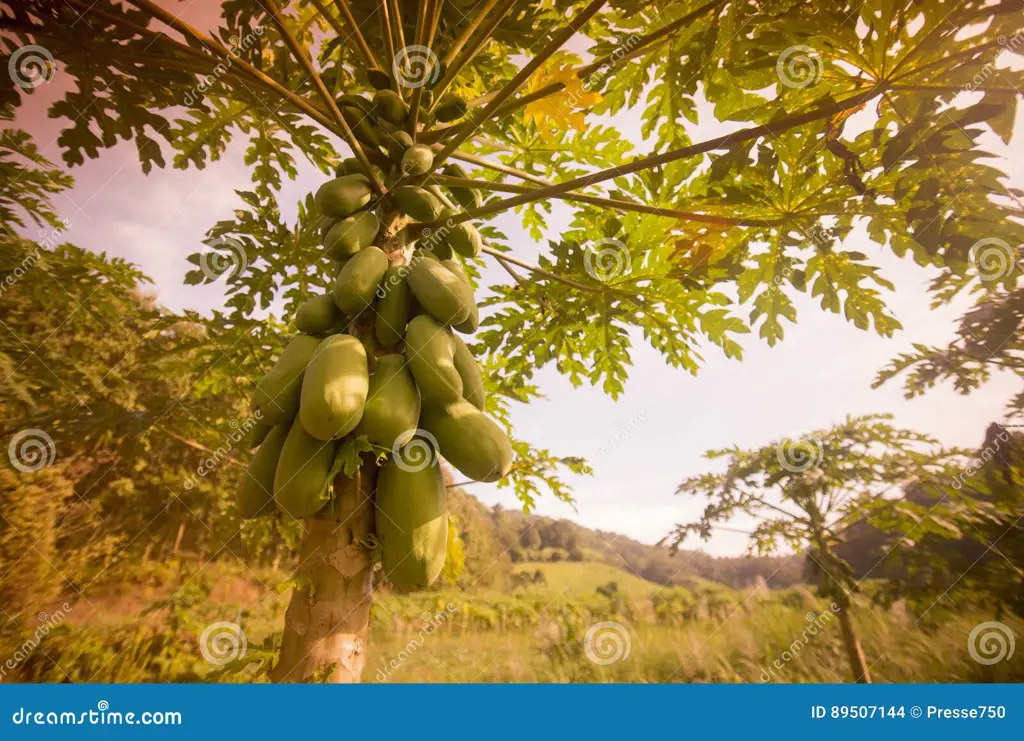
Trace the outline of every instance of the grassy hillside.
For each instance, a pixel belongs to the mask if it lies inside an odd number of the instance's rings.
[[[530,591],[537,591],[553,595],[589,595],[612,583],[616,584],[618,593],[639,598],[647,598],[661,586],[635,575],[624,569],[598,562],[564,562],[528,562],[517,564],[513,567],[513,574],[525,573],[534,574],[538,571],[544,575],[544,582],[518,588]]]

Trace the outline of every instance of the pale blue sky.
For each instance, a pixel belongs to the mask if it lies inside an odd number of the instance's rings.
[[[952,337],[954,322],[969,302],[961,301],[939,311],[930,311],[925,287],[931,275],[908,260],[899,261],[855,231],[847,245],[871,255],[898,289],[885,298],[906,329],[890,341],[857,329],[838,316],[822,312],[814,301],[798,296],[799,324],[786,326],[786,341],[770,349],[752,333],[744,340],[746,360],[730,361],[710,347],[698,378],[668,367],[638,333],[634,339],[633,368],[624,394],[616,403],[595,388],[575,389],[550,366],[536,376],[545,398],[512,411],[517,434],[558,454],[586,456],[596,475],[573,479],[577,510],[546,496],[539,500],[538,513],[575,520],[586,526],[623,533],[645,542],[656,542],[677,522],[695,519],[704,503],[673,496],[678,482],[710,467],[701,457],[706,449],[731,445],[760,446],[794,431],[827,427],[848,415],[888,411],[899,425],[927,432],[949,445],[977,446],[989,422],[1001,419],[1004,402],[1019,389],[1015,379],[1004,374],[967,398],[945,386],[911,402],[903,399],[899,382],[871,391],[870,384],[877,370],[912,342],[944,343]],[[242,160],[243,143],[236,141],[219,161],[201,171],[159,170],[147,177],[141,173],[133,144],[121,145],[75,169],[76,188],[56,199],[61,215],[70,221],[66,239],[80,246],[131,260],[153,279],[160,302],[172,310],[190,308],[206,312],[223,302],[223,284],[188,288],[183,283],[187,255],[198,250],[206,229],[241,205],[232,190],[249,186],[249,174]],[[60,159],[55,141],[60,125],[39,115],[63,86],[57,80],[36,90],[28,110],[32,134],[47,157]],[[987,149],[1002,156],[1015,186],[1024,188],[1024,159],[1020,142],[1024,122],[1019,114],[1012,150],[993,137]],[[294,202],[319,185],[323,176],[301,161],[299,181],[287,182],[279,199],[287,217],[294,218]],[[525,233],[514,215],[504,215],[493,221],[509,236],[519,258],[534,262],[539,248]],[[722,556],[740,553],[746,544],[742,534],[720,533],[703,549]],[[518,505],[510,491],[479,483],[469,489],[487,504]],[[637,143],[638,154],[650,148],[639,141],[635,115],[623,114],[614,122]],[[716,136],[726,130],[709,118],[692,134],[695,140]],[[567,223],[569,211],[559,203],[549,222],[554,235]],[[508,275],[491,263],[484,278],[504,282]]]

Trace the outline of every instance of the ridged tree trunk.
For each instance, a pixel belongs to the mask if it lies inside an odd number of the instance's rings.
[[[273,682],[309,682],[348,683],[359,682],[366,662],[370,611],[372,604],[371,572],[373,566],[369,552],[364,545],[366,536],[374,531],[374,508],[372,499],[376,476],[376,466],[372,458],[363,465],[352,479],[341,475],[335,479],[336,513],[328,517],[312,518],[306,521],[307,533],[296,574],[298,582],[287,610],[279,660],[271,673]]]
[[[843,643],[849,660],[854,681],[858,683],[872,683],[868,665],[857,633],[853,619],[850,600],[845,600],[845,603],[840,605],[838,615]]]

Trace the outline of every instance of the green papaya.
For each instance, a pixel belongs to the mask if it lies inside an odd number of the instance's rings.
[[[393,124],[402,125],[406,122],[409,114],[409,107],[401,97],[393,90],[379,90],[374,94],[372,106],[375,115]]]
[[[385,71],[375,68],[367,68],[366,73],[366,77],[371,86],[377,90],[385,90],[390,88],[391,84],[391,78]]]
[[[386,135],[376,124],[372,117],[356,107],[342,106],[340,110],[343,117],[358,141],[371,147],[377,147],[386,146],[387,141]]]
[[[434,113],[435,120],[443,122],[451,122],[459,119],[466,115],[468,111],[468,105],[464,99],[457,95],[453,94],[446,94],[440,99]]]
[[[339,106],[346,106],[356,108],[368,114],[372,113],[372,101],[365,97],[355,94],[342,94],[336,101]]]
[[[422,222],[432,222],[437,220],[442,213],[443,203],[434,195],[421,187],[410,185],[404,185],[394,188],[390,192],[399,210],[416,220]]]
[[[360,174],[364,174],[361,164],[357,158],[345,158],[340,165],[336,168],[336,177],[341,177],[347,175]],[[371,164],[371,169],[375,176],[379,181],[383,182],[385,178],[383,171],[375,165]]]
[[[478,308],[475,301],[471,308],[469,316],[466,320],[460,323],[451,325],[453,329],[463,334],[472,334],[476,332],[479,326],[479,317]]]
[[[449,329],[440,325],[429,316],[421,315],[412,318],[407,327],[405,337],[406,343],[405,352],[409,369],[415,380],[423,401],[443,404],[457,401],[462,395],[462,380],[454,364],[454,346],[453,337]]]
[[[495,482],[509,473],[513,460],[513,453],[508,438],[497,424],[467,400],[461,399],[443,406],[425,406],[421,414],[421,427],[432,434],[438,442],[441,453],[452,466],[474,481]]]
[[[483,205],[483,198],[479,189],[455,186],[447,186],[456,202],[465,209],[478,208]],[[452,162],[446,162],[441,169],[442,174],[459,178],[468,179],[469,175],[458,163]]]
[[[324,442],[310,435],[299,419],[295,419],[292,423],[282,448],[275,472],[273,486],[274,501],[279,509],[295,518],[309,517],[322,509],[329,499],[328,488],[330,471],[332,467],[336,445],[333,441]]]
[[[236,492],[236,505],[242,517],[248,519],[271,514],[275,511],[273,504],[273,485],[278,461],[289,430],[289,425],[280,425],[269,429],[267,436],[250,461],[245,474],[241,477]]]
[[[445,241],[454,252],[464,257],[477,257],[483,249],[483,240],[477,229],[466,221],[449,226],[445,225],[438,232],[443,235]]]
[[[273,428],[273,426],[259,422],[257,422],[250,431],[249,435],[246,442],[247,447],[250,451],[260,446]]]
[[[294,324],[297,330],[305,334],[312,335],[322,334],[334,328],[342,317],[330,293],[307,299],[297,310],[294,317]]]
[[[273,368],[264,375],[257,384],[253,394],[252,407],[264,424],[277,425],[289,423],[298,411],[303,374],[319,343],[317,338],[306,335],[298,335],[285,347]]]
[[[417,429],[420,411],[420,394],[409,370],[404,355],[394,354],[381,357],[370,379],[370,384],[359,432],[366,435],[371,442],[388,448],[404,444],[410,440]]]
[[[447,550],[448,524],[446,489],[436,453],[431,449],[425,466],[403,464],[397,460],[389,461],[379,472],[375,496],[376,518],[376,535],[381,548],[381,561],[384,575],[397,591],[406,592],[429,587],[438,577],[444,565]],[[417,437],[410,446],[430,446],[427,441]]]
[[[452,339],[454,344],[454,365],[462,381],[463,387],[463,397],[479,410],[484,411],[486,400],[486,394],[483,378],[479,367],[471,351],[460,337],[453,335]]]
[[[412,138],[406,131],[398,131],[391,134],[388,143],[388,149],[389,157],[397,164],[401,163],[406,151],[414,145]]]
[[[314,201],[324,215],[336,219],[343,219],[362,208],[371,200],[372,192],[369,181],[363,174],[354,174],[340,177],[323,184],[318,190],[314,197]]]
[[[443,226],[442,228],[429,234],[424,233],[418,242],[416,248],[416,255],[423,257],[428,257],[439,260],[449,259],[452,255],[451,249],[447,242],[443,239]]]
[[[333,297],[338,308],[346,314],[351,315],[362,311],[372,303],[375,293],[385,274],[389,265],[389,260],[386,254],[376,246],[370,246],[361,250],[348,260],[337,276],[333,289]]]
[[[321,215],[318,228],[321,240],[323,240],[331,229],[337,222],[337,220]]]
[[[428,110],[433,106],[434,95],[432,90],[428,89],[424,89],[421,93],[420,105],[422,110]],[[439,63],[438,67],[442,69],[444,68],[443,63]]]
[[[299,418],[306,430],[314,437],[321,440],[338,439],[354,429],[361,419],[367,396],[369,383],[366,351],[359,339],[349,335],[335,334],[322,341],[308,366],[303,380],[300,399]]]
[[[406,268],[397,266],[390,266],[377,290],[378,299],[376,304],[375,335],[378,342],[385,347],[392,347],[402,340],[411,313],[410,309],[411,297],[405,274]]]
[[[330,258],[338,260],[349,258],[362,249],[372,244],[376,238],[380,228],[380,222],[376,215],[370,210],[362,210],[336,222],[324,238],[324,245],[326,253]]]
[[[428,145],[420,144],[415,144],[404,152],[401,162],[402,169],[406,174],[414,176],[426,174],[431,168],[433,164],[433,153]]]
[[[473,293],[466,281],[442,262],[423,258],[413,261],[409,268],[407,278],[411,291],[423,308],[440,323],[448,325],[465,321],[469,317],[470,307],[474,301]]]

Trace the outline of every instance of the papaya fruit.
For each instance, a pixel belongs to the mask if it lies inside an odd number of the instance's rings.
[[[279,509],[294,518],[308,517],[319,511],[329,500],[328,490],[329,477],[337,444],[332,441],[324,442],[310,435],[298,418],[292,422],[280,454],[274,476],[273,488],[274,500]]]
[[[325,294],[308,299],[300,306],[294,315],[294,325],[299,332],[310,335],[315,335],[327,332],[335,327],[339,319],[343,318],[335,303],[332,294]]]
[[[371,86],[377,90],[382,90],[389,89],[391,85],[391,78],[386,72],[377,68],[367,68],[366,73],[366,77]]]
[[[397,92],[387,89],[376,91],[373,97],[372,110],[375,115],[389,122],[399,126],[405,124],[409,114],[409,107]]]
[[[470,315],[470,307],[474,301],[473,293],[468,283],[441,261],[421,258],[413,261],[408,270],[407,279],[410,289],[424,310],[440,323],[447,325],[464,322]]]
[[[273,368],[264,375],[257,384],[253,394],[252,407],[264,424],[277,425],[289,423],[298,411],[302,379],[307,365],[319,344],[319,339],[306,335],[298,335],[285,347]]]
[[[478,189],[458,186],[447,186],[447,187],[453,198],[462,208],[467,209],[478,208],[483,205],[483,197],[481,193]],[[469,175],[458,163],[452,162],[446,162],[441,168],[442,174],[459,178],[468,179]]]
[[[403,158],[407,149],[415,145],[412,138],[406,131],[398,131],[393,133],[388,141],[388,149],[389,157],[397,164],[401,164]]]
[[[375,335],[378,342],[385,347],[392,347],[402,340],[411,313],[410,309],[411,297],[405,274],[405,267],[389,266],[383,280],[378,287],[375,323]]]
[[[250,431],[246,444],[248,449],[252,450],[260,446],[273,428],[273,426],[265,424],[261,422],[257,422]]]
[[[449,226],[446,225],[439,230],[446,242],[454,252],[464,257],[477,257],[483,249],[483,240],[477,229],[466,221]]]
[[[325,250],[328,257],[338,260],[349,258],[362,249],[372,244],[376,238],[380,228],[380,222],[376,215],[370,210],[362,210],[336,222],[325,236],[324,241]]]
[[[381,561],[384,575],[397,591],[406,592],[426,588],[436,580],[444,565],[447,550],[448,522],[446,489],[436,453],[430,450],[431,459],[425,467],[401,465],[395,460],[390,461],[382,468],[378,477],[375,497],[376,517],[376,535],[381,547]],[[430,445],[427,441],[417,438],[411,445]]]
[[[463,397],[479,410],[484,411],[486,400],[486,394],[483,378],[479,367],[471,351],[460,337],[453,335],[452,339],[454,344],[454,365],[462,381],[463,387]]]
[[[434,195],[421,187],[410,185],[404,185],[393,188],[390,192],[399,210],[416,220],[422,222],[432,222],[437,220],[442,213],[443,203]]]
[[[320,187],[314,197],[314,201],[324,215],[336,219],[343,219],[362,208],[370,201],[372,193],[369,181],[363,174],[352,174],[333,179]]]
[[[344,159],[336,169],[336,177],[341,177],[347,175],[360,174],[364,174],[361,163],[355,157]],[[375,176],[379,181],[383,182],[385,178],[383,171],[375,165],[371,164],[371,169]]]
[[[409,369],[415,380],[423,401],[444,404],[460,400],[462,393],[462,380],[454,364],[454,346],[453,337],[449,329],[440,325],[428,315],[420,315],[413,318],[407,326],[405,336],[406,343],[405,354]]]
[[[391,354],[380,358],[371,378],[362,420],[358,429],[359,434],[365,434],[370,442],[389,448],[397,445],[403,445],[411,439],[418,426],[421,401],[414,379],[407,367],[405,355]]]
[[[335,334],[322,341],[308,366],[303,380],[300,398],[299,419],[310,434],[320,440],[338,439],[354,429],[361,419],[368,392],[369,381],[366,351],[360,340],[349,335]]]
[[[371,116],[356,107],[341,106],[339,110],[358,141],[372,148],[386,146],[387,141],[385,132],[381,131]]]
[[[423,90],[421,93],[420,105],[422,110],[428,110],[433,106],[434,95],[433,91],[428,88]],[[444,68],[444,64],[439,62],[438,67],[443,70]],[[439,73],[443,75],[443,72]]]
[[[362,311],[372,303],[376,291],[384,276],[389,265],[389,260],[386,254],[376,246],[370,246],[361,250],[346,262],[338,274],[333,287],[333,297],[338,308],[346,314],[351,315]]]
[[[467,400],[461,399],[449,404],[424,406],[421,416],[420,426],[432,434],[438,442],[441,453],[452,466],[474,481],[495,482],[509,473],[513,460],[513,452],[507,436],[497,424]]]
[[[474,303],[471,308],[469,316],[466,320],[460,323],[451,325],[453,329],[463,334],[472,334],[476,332],[479,326],[479,315],[477,305]]]
[[[332,227],[337,223],[337,220],[325,216],[321,216],[318,226],[319,233],[321,240],[323,240]]]
[[[422,175],[430,171],[433,164],[433,153],[428,145],[421,144],[415,144],[404,152],[401,162],[402,171],[411,176]]]
[[[443,231],[440,229],[428,235],[425,234],[419,241],[416,247],[415,255],[432,258],[439,261],[450,258],[452,255],[451,249],[447,242],[443,239]]]
[[[347,106],[357,108],[368,114],[372,113],[373,109],[371,100],[360,95],[354,94],[342,94],[336,101],[339,106]]]
[[[266,437],[250,461],[245,474],[241,477],[236,492],[236,505],[242,517],[248,519],[271,514],[275,511],[273,504],[273,487],[276,470],[281,451],[289,430],[289,425],[280,425],[269,429]]]
[[[448,123],[459,119],[466,115],[468,111],[468,105],[466,101],[458,95],[452,94],[445,94],[439,101],[434,111],[434,118],[438,121]]]

